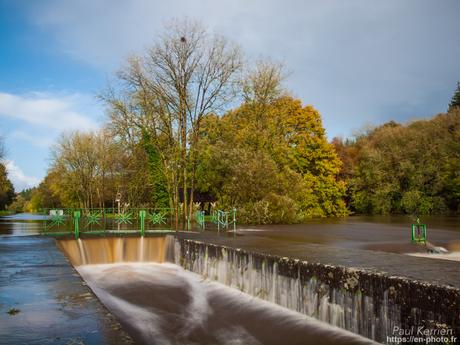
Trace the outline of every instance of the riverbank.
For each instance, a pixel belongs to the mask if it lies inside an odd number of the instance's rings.
[[[90,345],[109,344],[130,345],[134,342],[117,321],[99,301],[56,246],[54,239],[37,236],[0,236],[0,344],[81,344]]]

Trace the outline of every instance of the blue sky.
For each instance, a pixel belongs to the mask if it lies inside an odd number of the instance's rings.
[[[200,20],[211,29],[223,34],[241,45],[248,61],[268,57],[284,64],[288,72],[286,86],[306,104],[312,104],[321,112],[328,137],[347,136],[366,126],[380,124],[391,119],[402,122],[429,117],[446,109],[460,76],[460,1],[394,0],[379,1],[363,0],[296,1],[246,0],[157,1],[149,0],[90,0],[73,1],[51,0],[32,1],[20,0],[0,0],[0,133],[6,143],[9,175],[17,190],[35,185],[45,176],[50,157],[50,148],[63,131],[96,129],[104,123],[104,108],[95,98],[130,54],[140,53],[153,42],[165,23],[172,18],[186,16]]]

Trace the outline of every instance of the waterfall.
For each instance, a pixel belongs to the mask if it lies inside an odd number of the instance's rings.
[[[214,245],[191,240],[179,239],[176,243],[176,262],[186,269],[199,274],[208,279],[213,280],[237,289],[248,294],[268,301],[380,342],[386,343],[393,334],[394,328],[407,329],[420,326],[434,328],[447,326],[455,330],[459,328],[458,318],[459,312],[460,293],[458,289],[422,283],[399,277],[389,277],[384,274],[315,263],[287,258],[248,252],[240,249]]]
[[[66,255],[74,266],[90,264],[101,264],[131,262],[159,262],[171,261],[173,256],[168,248],[175,247],[171,244],[174,239],[170,236],[160,236],[156,237],[147,237],[143,238],[131,237],[88,238],[75,240],[69,239],[59,240],[58,245]]]
[[[456,288],[419,282],[402,277],[394,277],[381,273],[309,262],[290,258],[258,253],[191,240],[177,238],[169,236],[139,238],[133,237],[60,240],[58,244],[74,266],[94,264],[141,262],[172,262],[209,280],[221,283],[250,295],[377,341],[387,343],[395,328],[404,329],[413,329],[421,326],[432,329],[449,328],[460,335],[460,291]]]

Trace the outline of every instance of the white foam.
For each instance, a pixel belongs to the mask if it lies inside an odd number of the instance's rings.
[[[419,257],[448,260],[455,261],[460,261],[460,252],[450,252],[448,253],[443,253],[445,254],[437,253],[408,253],[407,255]]]
[[[352,339],[354,344],[372,343],[369,340],[344,330],[327,324],[305,315],[259,299],[227,286],[218,282],[209,281],[194,273],[185,270],[179,266],[167,263],[125,263],[77,266],[77,269],[103,303],[119,318],[133,326],[142,336],[149,343],[153,342],[157,344],[191,344],[191,341],[177,342],[177,339],[186,339],[189,334],[198,329],[207,329],[207,323],[223,316],[222,313],[230,312],[238,313],[249,310],[256,315],[267,315],[279,320],[278,325],[282,328],[288,326],[292,329],[307,329],[310,334],[317,337],[326,336],[332,340]],[[162,312],[151,306],[144,308],[112,295],[109,292],[112,287],[136,282],[140,283],[145,282],[151,284],[157,283],[167,287],[185,287],[191,301],[185,305],[179,306],[177,319],[179,326],[174,335],[164,334],[161,326],[164,322]],[[246,344],[251,345],[262,344],[245,328],[244,324],[229,324],[222,328],[210,331],[219,344],[232,345]],[[209,300],[218,301],[220,310],[214,311],[209,305]]]

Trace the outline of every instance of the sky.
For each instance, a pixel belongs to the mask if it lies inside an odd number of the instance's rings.
[[[390,120],[401,122],[430,117],[446,110],[460,76],[460,1],[454,0],[347,0],[277,0],[167,0],[78,0],[0,0],[0,132],[7,150],[6,163],[9,175],[17,191],[37,185],[45,175],[51,159],[51,148],[63,132],[75,130],[90,131],[101,127],[105,120],[104,107],[96,97],[107,86],[129,55],[140,54],[153,44],[167,22],[175,18],[188,17],[200,21],[210,30],[226,36],[241,46],[248,62],[266,58],[283,63],[287,72],[285,86],[305,104],[310,104],[319,110],[329,139],[336,136],[349,137],[364,127],[379,125]]]

